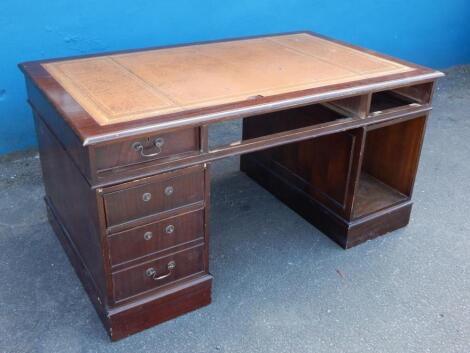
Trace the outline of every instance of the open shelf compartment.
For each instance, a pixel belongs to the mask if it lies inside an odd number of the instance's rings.
[[[387,208],[409,200],[412,192],[425,127],[426,117],[422,116],[401,122],[383,126],[370,126],[366,133],[364,150],[360,176],[354,200],[352,218],[356,219]]]
[[[322,104],[316,104],[275,112],[250,117],[242,119],[231,120],[213,124],[210,125],[208,131],[208,146],[210,151],[218,148],[237,144],[243,141],[247,141],[251,139],[264,137],[269,138],[270,135],[291,131],[298,129],[316,126],[320,126],[338,120],[347,118],[346,113],[333,109]],[[234,142],[234,137],[238,134],[237,138]],[[242,136],[242,125],[244,132]]]
[[[372,93],[370,108],[370,113],[375,114],[390,110],[404,107],[412,105],[421,105],[430,103],[433,87],[433,82],[430,83],[426,83],[398,88],[390,90],[381,91]]]

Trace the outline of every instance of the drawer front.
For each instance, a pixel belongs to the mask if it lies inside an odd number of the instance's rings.
[[[195,203],[204,199],[204,169],[201,167],[192,172],[179,175],[174,173],[170,176],[129,188],[108,193],[104,195],[104,201],[106,214],[106,218],[108,227],[176,208]]]
[[[171,218],[118,233],[113,234],[108,239],[112,265],[115,265],[144,256],[198,239],[203,239],[204,235],[204,210],[199,210]]]
[[[203,256],[203,245],[193,248],[170,255],[151,261],[149,261],[144,264],[120,271],[113,274],[114,296],[115,302],[149,290],[155,289],[174,281],[204,271]]]
[[[193,128],[167,133],[130,139],[123,142],[115,143],[98,147],[95,150],[95,156],[96,170],[100,171],[114,168],[123,167],[155,160],[166,157],[188,152],[196,152],[200,150],[199,141],[199,128]]]

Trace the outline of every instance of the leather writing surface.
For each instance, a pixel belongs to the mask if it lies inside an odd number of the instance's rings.
[[[87,112],[101,125],[105,125],[156,116],[169,113],[242,101],[259,95],[268,96],[324,86],[411,71],[411,67],[317,37],[305,33],[295,34],[143,51],[53,62],[42,65]]]

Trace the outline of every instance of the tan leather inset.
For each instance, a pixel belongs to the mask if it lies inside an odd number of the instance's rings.
[[[295,34],[283,36],[277,36],[146,51],[48,63],[42,65],[86,111],[101,125],[111,124],[197,108],[242,101],[258,95],[266,96],[410,71],[412,68],[323,39],[307,34]]]

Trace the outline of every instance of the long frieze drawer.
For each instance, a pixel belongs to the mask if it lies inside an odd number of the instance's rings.
[[[167,133],[130,139],[122,142],[108,144],[95,148],[95,156],[96,170],[100,171],[115,168],[128,166],[158,159],[169,156],[174,156],[178,154],[190,152],[196,152],[200,150],[199,137],[199,128],[191,128]]]
[[[187,250],[182,251],[147,262],[141,265],[120,271],[113,274],[114,297],[115,301],[119,301],[147,291],[155,289],[169,283],[189,276],[204,271],[203,250],[205,245],[200,245]]]
[[[170,248],[200,239],[204,239],[204,209],[165,219],[161,221],[138,227],[111,235],[108,239],[112,265],[116,265]]]
[[[198,167],[196,168],[191,168],[189,174],[186,169],[181,172],[184,174],[172,173],[168,176],[124,189],[104,194],[104,201],[106,214],[106,218],[108,227],[128,222],[133,220],[195,203],[204,199],[204,167]]]

